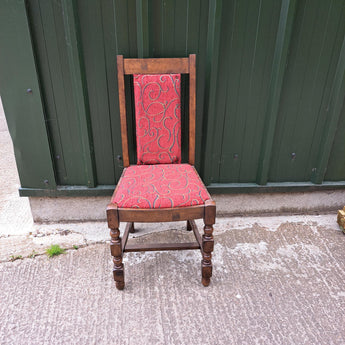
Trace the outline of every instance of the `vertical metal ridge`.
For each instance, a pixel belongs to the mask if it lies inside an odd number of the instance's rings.
[[[187,57],[188,52],[189,34],[189,14],[190,4],[190,0],[187,0],[186,5],[186,28],[185,45],[185,54]]]
[[[137,36],[137,42],[138,58],[142,58],[149,57],[149,29],[148,6],[148,0],[136,0],[136,14]]]
[[[118,93],[116,65],[116,54],[127,53],[119,50],[119,41],[117,25],[117,18],[118,10],[115,0],[112,0],[108,2],[102,2],[102,13],[104,32],[114,38],[104,46],[105,53],[107,86],[107,90],[109,102],[108,104],[109,108],[109,117],[111,129],[110,133],[113,157],[113,170],[116,180],[120,178],[122,172],[122,168],[119,161],[114,160],[118,157],[122,155],[121,139],[119,121],[120,121],[118,103]],[[107,35],[105,34],[105,42],[107,42]]]
[[[202,172],[203,178],[206,184],[209,184],[211,177],[211,165],[209,160],[212,156],[214,137],[215,123],[212,121],[210,116],[216,107],[217,81],[218,68],[220,49],[221,13],[222,15],[222,0],[211,0],[209,4],[208,26],[206,56],[206,73],[205,77],[206,81],[205,88],[205,99],[204,103],[206,111],[206,119],[204,126],[207,132],[205,140],[202,141],[202,145],[201,152],[205,152],[205,156],[209,159],[205,159],[202,168]]]
[[[35,58],[30,29],[30,23],[25,1],[0,1],[0,20],[1,24],[0,41],[1,46],[0,63],[0,72],[1,78],[0,89],[6,120],[13,144],[16,163],[20,179],[21,187],[25,187],[45,189],[56,189],[56,181],[48,131],[46,122],[43,98]]]
[[[213,168],[210,167],[207,175],[213,177],[208,180],[212,182],[218,181],[219,183],[222,162],[223,150],[224,148],[223,143],[226,121],[226,115],[228,112],[230,88],[230,83],[233,78],[226,78],[226,79],[222,86],[222,79],[219,75],[219,81],[217,81],[217,102],[215,105],[214,112],[217,112],[217,120],[214,126],[213,133],[218,133],[217,137],[213,134],[212,143],[211,141],[213,156],[208,159],[212,159]],[[227,11],[233,16],[229,20],[230,25],[228,30],[223,30],[226,32],[225,36],[221,35],[222,39],[227,41],[228,45],[223,49],[222,54],[228,58],[227,63],[223,63],[225,59],[220,59],[220,64],[219,68],[223,68],[222,70],[224,75],[231,75],[230,66],[233,63],[231,55],[227,52],[232,50],[234,43],[234,35],[235,19],[238,12],[237,5],[238,7],[237,0],[233,1],[232,11],[226,9],[226,5],[224,2],[224,10],[222,7],[222,11]],[[220,45],[219,49],[221,49]]]
[[[115,49],[118,54],[118,34],[116,26],[116,9],[115,0],[112,0],[113,14],[114,26],[115,42]],[[114,60],[115,62],[115,58],[114,56]]]
[[[313,87],[312,91],[314,96],[315,91],[315,87],[317,83],[317,79],[316,76],[320,69],[321,59],[324,52],[327,40],[329,27],[332,20],[331,14],[332,8],[335,2],[332,0],[329,5],[326,23],[323,35],[320,53],[317,60],[317,73],[315,74],[315,78],[313,83]],[[315,122],[316,124],[313,129],[312,138],[312,144],[317,138],[317,125],[320,120],[320,112],[325,99],[325,95],[327,87],[327,80],[323,85],[322,95],[321,97],[322,101],[318,109],[318,115]],[[311,175],[310,172],[310,167],[313,161],[312,159],[313,155],[313,143],[310,147],[308,154],[309,160],[310,163],[305,166],[305,170],[304,175],[306,180],[314,176],[313,170]],[[328,81],[332,63],[328,65],[326,81],[327,79]],[[333,56],[335,49],[336,40],[334,40],[332,47],[332,56]],[[340,22],[342,17],[340,17],[337,26],[337,33],[340,26]]]
[[[301,34],[297,34],[297,38],[294,44],[295,48],[291,50],[291,56],[288,58],[291,58],[291,64],[289,74],[294,75],[298,66],[294,61],[294,56],[300,51],[303,44],[303,38]],[[299,12],[302,12],[301,18],[300,31],[304,30],[306,23],[306,18],[308,18],[308,3],[307,0],[304,4],[303,9],[299,8]],[[278,168],[281,164],[280,155],[279,155],[277,160],[274,165],[270,162],[271,175],[273,176],[277,175]],[[288,124],[290,117],[286,116],[282,116],[280,124],[281,127],[285,129]],[[282,153],[282,147],[285,141],[281,140],[276,143],[277,148],[277,152]],[[295,116],[294,112],[291,116]],[[300,3],[299,6],[303,6]],[[282,109],[284,113],[285,109]],[[259,163],[260,165],[260,160]]]
[[[164,10],[165,2],[163,1],[161,1],[160,11],[161,19],[161,27],[159,28],[160,30],[161,35],[160,36],[160,50],[161,48],[160,54],[160,58],[162,53],[163,52],[165,47],[164,44],[164,27],[165,23]]]
[[[291,38],[296,6],[296,0],[283,0],[281,10],[274,54],[270,85],[266,114],[265,126],[267,130],[262,142],[256,182],[261,185],[267,184],[269,170],[276,124],[278,115],[281,94],[285,72],[288,53]]]
[[[108,115],[110,127],[112,127],[111,124],[112,119],[111,118],[110,100],[109,93],[109,77],[107,73],[107,54],[106,50],[105,33],[105,22],[103,19],[101,24],[102,28],[103,48],[104,65],[104,69],[106,84],[106,88],[107,92],[106,96],[107,100],[107,105]],[[114,176],[116,176],[116,171],[115,156],[116,155],[112,154],[112,163]],[[112,145],[112,149],[113,147],[113,134],[111,130],[110,131],[110,141]],[[103,18],[103,8],[104,4],[100,3],[100,10],[102,18]]]
[[[256,25],[255,32],[255,39],[253,49],[253,53],[250,66],[250,73],[248,91],[248,97],[252,98],[251,97],[252,95],[253,84],[254,70],[257,53],[257,49],[258,37],[260,26],[261,18],[262,4],[262,0],[260,0],[259,8],[258,12]],[[244,126],[245,132],[247,128],[247,124],[250,120],[248,115],[249,109],[249,101],[246,105],[245,113]],[[238,176],[238,181],[242,180],[241,179],[241,173],[243,168],[244,160],[245,159],[240,159],[239,161]],[[243,156],[244,151],[246,143],[244,139],[241,144],[240,155]],[[245,134],[244,132],[244,136],[245,138]]]
[[[66,45],[68,56],[68,60],[73,88],[73,94],[77,110],[77,114],[79,125],[79,129],[82,146],[85,172],[86,184],[89,187],[95,187],[97,183],[96,180],[96,175],[95,160],[92,139],[92,133],[88,97],[84,64],[82,56],[82,50],[79,29],[80,31],[77,15],[76,0],[62,0],[63,17],[65,33]]]
[[[56,152],[55,153],[53,149],[55,144],[55,148],[58,147],[58,152],[61,153],[60,158],[60,163],[61,169],[63,173],[63,177],[67,175],[66,170],[66,166],[65,157],[63,153],[62,141],[61,130],[58,115],[57,117],[58,111],[56,97],[55,93],[52,91],[52,97],[54,106],[54,110],[55,114],[53,115],[56,119],[58,136],[59,140],[58,142],[51,143],[52,147],[52,156],[54,156]],[[38,0],[37,2],[40,19],[40,23],[42,30],[42,35],[44,47],[44,51],[46,56],[47,61],[49,61],[48,65],[51,91],[52,90],[54,89],[52,78],[52,71],[51,62],[48,57],[49,56],[48,51],[47,39],[46,38],[47,34],[43,22],[42,9],[42,5]],[[59,180],[61,177],[59,173],[60,171],[57,161],[53,159],[55,174],[56,183],[59,184]],[[54,35],[56,35],[56,26],[55,17],[53,13],[54,21],[53,19],[54,25],[53,24],[54,31]],[[47,3],[52,14],[54,11],[51,3]],[[48,129],[49,138],[54,134]],[[46,114],[47,118],[50,115]],[[60,55],[59,58],[60,61]]]
[[[325,109],[320,110],[327,112],[329,120],[324,132],[318,155],[318,164],[311,178],[311,182],[318,184],[321,184],[326,173],[327,166],[331,152],[332,147],[336,133],[337,127],[344,102],[345,86],[345,35],[344,37],[336,69],[329,100]]]

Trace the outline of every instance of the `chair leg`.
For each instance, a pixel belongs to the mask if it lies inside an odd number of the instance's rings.
[[[213,234],[213,229],[212,225],[206,225],[205,223],[204,230],[204,234],[202,237],[203,250],[202,257],[203,255],[202,264],[202,284],[207,287],[210,283],[210,279],[212,276],[212,260],[211,262],[213,248],[214,246],[214,242],[212,232]]]
[[[111,241],[110,244],[111,254],[113,257],[113,261],[114,265],[113,272],[114,280],[116,284],[116,288],[120,290],[123,290],[125,285],[124,278],[124,266],[122,262],[122,245],[119,228],[115,228],[110,230]]]
[[[187,231],[191,231],[192,229],[192,228],[191,224],[189,220],[187,220],[187,229],[186,227]]]
[[[129,232],[131,233],[135,233],[134,223],[132,221],[131,226]]]
[[[213,229],[213,225],[215,222],[216,208],[214,200],[209,200],[204,204],[206,205],[205,210],[204,225],[205,223],[204,229],[204,233],[202,237],[202,254],[203,258],[201,263],[202,269],[202,284],[207,287],[210,283],[210,279],[212,276],[212,252],[214,248]]]

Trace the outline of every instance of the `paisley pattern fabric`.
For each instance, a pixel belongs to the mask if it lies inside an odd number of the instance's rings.
[[[143,208],[147,209],[160,208],[184,207],[204,204],[206,200],[211,198],[194,167],[188,164],[161,164],[159,165],[136,165],[125,168],[116,190],[111,201],[112,203],[116,203],[120,208]]]
[[[137,157],[137,164],[150,164],[181,163],[181,116],[180,85],[181,75],[177,74],[138,75],[133,75],[136,121]]]

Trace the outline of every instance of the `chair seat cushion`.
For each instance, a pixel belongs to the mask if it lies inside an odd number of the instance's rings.
[[[160,164],[158,165],[140,165],[127,167],[123,172],[111,201],[117,204],[119,208],[140,208],[149,209],[166,208],[185,207],[204,204],[206,200],[210,200],[210,196],[194,167],[188,164]]]

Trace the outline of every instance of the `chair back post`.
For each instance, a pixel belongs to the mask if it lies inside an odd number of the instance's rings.
[[[196,113],[196,54],[190,54],[189,57],[189,164],[194,165],[195,163],[195,137],[196,127],[195,123]]]
[[[128,168],[129,164],[128,142],[127,129],[126,110],[125,93],[124,70],[124,60],[122,55],[117,55],[117,74],[118,82],[119,104],[120,115],[121,133],[122,148],[123,158],[123,166]]]

